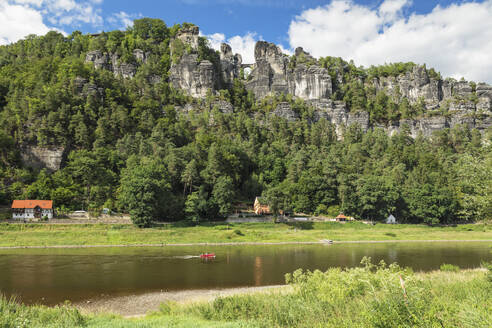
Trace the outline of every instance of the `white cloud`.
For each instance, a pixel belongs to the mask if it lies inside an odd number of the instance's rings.
[[[220,50],[220,48],[221,44],[225,42],[225,35],[222,33],[216,33],[209,35],[205,35],[205,37],[209,40],[210,44],[211,47],[216,50]]]
[[[52,24],[63,25],[77,25],[81,23],[90,24],[97,26],[102,26],[103,20],[100,9],[94,7],[94,4],[100,4],[93,1],[56,0],[43,0],[43,9],[49,20]],[[29,1],[37,1],[35,0],[26,0]]]
[[[404,7],[411,5],[412,1],[408,0],[386,0],[380,5],[379,10],[380,15],[385,19],[383,20],[390,22],[397,18],[401,13]]]
[[[136,18],[142,16],[140,15],[136,15],[125,13],[127,12],[120,11],[119,13],[115,13],[108,18],[107,17],[107,21],[113,25],[119,25],[119,28],[123,30],[129,27],[133,26],[133,20]]]
[[[40,12],[31,8],[22,5],[10,4],[6,1],[0,1],[0,21],[2,22],[0,25],[0,44],[3,45],[16,41],[30,34],[45,34],[51,29],[43,23],[43,19]]]
[[[40,7],[44,0],[14,0],[13,3],[19,4],[23,4],[34,5],[38,7]],[[8,1],[3,1],[6,2]]]
[[[468,2],[450,5],[446,7],[436,6],[429,14],[412,14],[405,18],[401,12],[411,3],[407,0],[387,0],[375,8],[356,4],[349,0],[335,0],[328,5],[304,11],[291,22],[289,30],[289,41],[292,48],[301,46],[315,56],[339,56],[365,66],[404,61],[412,61],[418,63],[426,63],[428,67],[434,67],[445,75],[459,78],[463,76],[472,80],[492,82],[492,62],[490,58],[492,51],[492,0],[487,0],[481,3],[475,2]]]
[[[250,64],[255,62],[254,57],[254,51],[255,45],[257,41],[257,34],[249,32],[243,36],[235,36],[229,39],[228,38],[228,42],[231,46],[233,52],[241,54],[243,63]],[[261,36],[258,38],[261,40]]]
[[[262,37],[253,32],[249,32],[242,36],[237,35],[230,38],[226,40],[226,36],[222,33],[216,33],[209,35],[204,35],[209,41],[212,48],[216,50],[220,50],[220,46],[222,43],[226,43],[230,45],[234,53],[239,53],[242,57],[243,63],[247,64],[251,64],[255,62],[254,57],[254,49],[255,45],[258,40],[262,40]]]
[[[95,6],[101,4],[103,0],[87,0],[83,1],[67,0],[0,0],[0,44],[7,44],[18,40],[30,34],[42,35],[51,30],[56,30],[64,33],[62,30],[64,26],[68,26],[72,29],[81,24],[91,24],[95,26],[102,26],[103,20],[101,13],[101,9]]]

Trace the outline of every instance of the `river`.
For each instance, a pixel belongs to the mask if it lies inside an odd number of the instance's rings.
[[[299,268],[325,270],[331,267],[356,267],[364,256],[370,256],[375,263],[383,260],[388,263],[396,262],[403,266],[411,267],[416,271],[427,271],[437,269],[444,263],[456,264],[461,268],[479,268],[481,261],[492,261],[491,242],[408,242],[408,243],[308,245],[278,245],[187,247],[148,247],[57,249],[22,249],[0,250],[0,291],[8,297],[14,295],[26,304],[39,303],[51,305],[68,300],[75,302],[96,298],[140,294],[156,291],[178,291],[183,290],[275,285],[284,284],[284,275]],[[205,251],[216,253],[216,259],[207,261],[194,257]]]

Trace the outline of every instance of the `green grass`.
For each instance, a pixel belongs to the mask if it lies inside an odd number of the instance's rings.
[[[387,266],[383,262],[376,266],[364,258],[362,267],[343,270],[336,268],[325,271],[304,272],[299,269],[285,278],[292,288],[263,293],[240,295],[218,298],[211,302],[188,304],[166,303],[161,305],[161,310],[141,318],[127,319],[110,314],[82,315],[70,306],[51,308],[40,306],[25,306],[0,298],[0,327],[138,327],[318,327],[492,327],[492,285],[491,272],[486,270],[442,271],[416,274],[395,264]]]
[[[191,227],[186,227],[181,223],[146,229],[140,229],[130,225],[89,224],[85,225],[39,224],[0,224],[0,246],[43,246],[66,245],[118,245],[196,243],[204,242],[215,243],[242,242],[316,242],[326,238],[337,241],[398,240],[492,240],[492,224],[470,224],[451,227],[433,227],[422,225],[391,225],[379,224],[372,226],[357,222],[344,224],[332,222],[324,222],[308,223],[304,222],[296,224],[252,223],[222,224],[207,224]]]

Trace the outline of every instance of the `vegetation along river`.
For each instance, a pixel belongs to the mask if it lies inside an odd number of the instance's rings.
[[[307,245],[278,245],[187,247],[115,248],[57,249],[28,249],[0,250],[0,291],[7,296],[15,295],[26,304],[39,303],[51,305],[68,300],[75,302],[96,298],[138,294],[155,291],[170,291],[284,284],[284,274],[300,268],[312,270],[316,269],[325,270],[330,267],[356,267],[364,256],[370,256],[375,263],[383,260],[388,263],[397,262],[403,266],[408,266],[417,271],[437,270],[443,262],[457,265],[461,268],[478,268],[483,261],[492,261],[491,242],[436,242],[428,243],[412,242],[410,243]],[[204,251],[215,252],[218,257],[208,261],[195,257]]]

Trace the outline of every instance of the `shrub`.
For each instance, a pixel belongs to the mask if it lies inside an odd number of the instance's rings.
[[[440,271],[449,272],[459,272],[460,270],[459,266],[457,266],[450,264],[442,264],[440,267]]]

